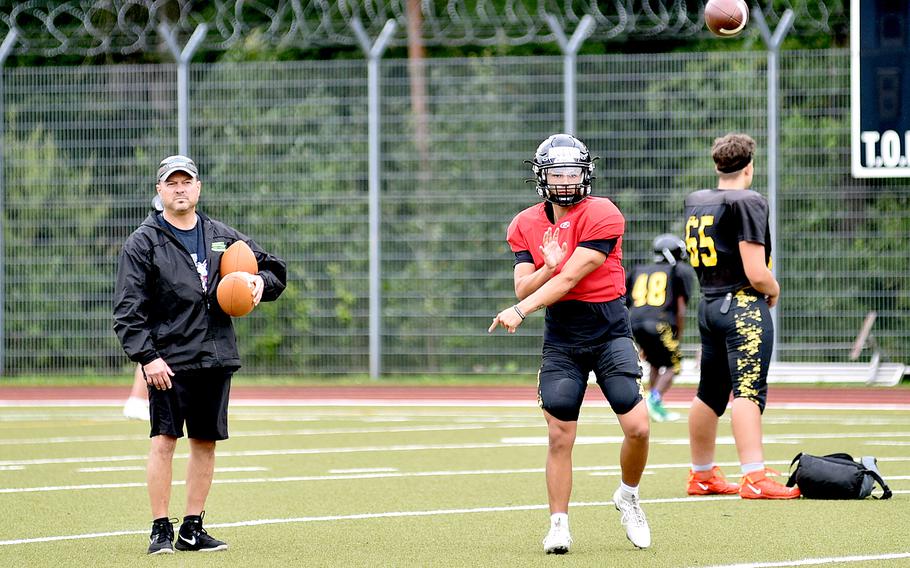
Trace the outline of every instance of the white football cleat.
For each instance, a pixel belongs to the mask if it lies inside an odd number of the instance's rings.
[[[148,404],[145,400],[139,398],[129,397],[123,408],[123,414],[126,418],[139,420],[150,421],[150,414]]]
[[[640,506],[639,500],[637,496],[631,497],[627,499],[623,495],[621,489],[617,489],[613,496],[613,501],[616,508],[621,514],[621,524],[625,527],[627,536],[630,542],[636,547],[641,549],[648,548],[651,543],[651,538],[650,529],[644,513]]]
[[[572,542],[569,530],[568,525],[560,521],[556,521],[555,523],[551,524],[551,528],[543,541],[544,550],[546,554],[563,554],[567,553]]]

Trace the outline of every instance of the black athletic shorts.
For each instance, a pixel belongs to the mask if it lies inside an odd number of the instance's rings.
[[[644,397],[641,382],[641,371],[633,341],[628,337],[617,337],[599,345],[583,347],[572,347],[545,343],[543,347],[542,363],[538,375],[538,405],[556,418],[563,421],[577,421],[587,385],[589,373],[594,371],[598,384],[614,412],[619,415],[629,412]]]
[[[655,320],[632,321],[632,332],[635,340],[644,352],[645,358],[652,367],[658,369],[665,367],[672,369],[675,374],[679,374],[681,370],[681,352],[679,342],[676,338],[671,323]]]
[[[184,436],[183,428],[186,423],[186,434],[189,438],[213,441],[228,439],[228,403],[233,369],[211,368],[176,372],[171,378],[172,388],[163,392],[149,385],[149,403],[151,423],[150,437],[164,435],[180,438]]]
[[[726,314],[720,313],[725,302],[725,297],[703,298],[699,306],[699,326],[702,344],[700,379],[697,396],[719,416],[724,414],[732,390],[734,398],[746,398],[756,403],[762,413],[765,407],[767,394],[767,377],[773,346],[773,326],[768,305],[764,297],[750,287],[735,293]]]

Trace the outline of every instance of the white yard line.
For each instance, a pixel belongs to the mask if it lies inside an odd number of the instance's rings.
[[[498,506],[458,509],[447,509],[416,511],[397,511],[339,515],[261,519],[222,523],[207,524],[207,528],[226,528],[284,524],[342,521],[394,518],[457,515],[542,510],[549,508],[545,503],[532,505]],[[58,541],[101,538],[130,535],[148,535],[148,528],[133,530],[67,535],[59,535],[8,540],[0,541],[0,546],[8,546]],[[738,500],[739,496],[700,496],[694,497],[655,499],[642,499],[641,504],[702,503],[719,500]],[[572,502],[569,507],[612,507],[612,501],[600,501],[598,502]],[[788,566],[801,564],[762,564],[751,563],[722,566],[715,566],[710,568],[739,568],[765,566]],[[869,556],[869,558],[886,558],[892,555]],[[910,491],[897,491],[894,493],[910,493]],[[847,558],[865,558],[863,557],[843,557]]]
[[[329,435],[406,433],[507,429],[540,428],[543,422],[518,424],[491,424],[416,426],[379,427],[365,428],[349,428],[290,430],[237,431],[231,433],[231,438],[262,437],[308,436]],[[72,436],[44,438],[0,439],[0,445],[34,445],[84,443],[96,443],[126,441],[139,441],[148,440],[148,435],[97,435],[93,436]]]
[[[377,467],[349,470],[330,470],[328,475],[316,475],[215,479],[213,483],[222,485],[314,482],[348,480],[373,479],[448,477],[494,475],[540,474],[545,472],[543,467],[504,469],[447,470],[402,472],[394,468],[381,468]],[[67,485],[0,488],[0,494],[39,493],[50,492],[141,488],[146,487],[146,482],[139,482],[79,484]],[[604,466],[575,466],[574,471],[578,473],[588,472],[592,475],[614,475],[620,472],[618,464]],[[673,469],[688,470],[691,464],[685,463],[648,464],[645,474],[651,474],[654,470]],[[266,470],[268,468],[246,467],[215,469],[221,472],[229,471],[238,472]],[[878,460],[882,461],[910,461],[910,457],[893,457]],[[739,463],[718,461],[717,465],[723,467],[738,467]],[[766,461],[767,465],[789,465],[789,461]],[[123,471],[123,468],[89,468],[89,470]],[[174,480],[172,486],[186,485],[184,480]],[[888,475],[887,480],[903,479],[902,477]],[[145,470],[138,465],[134,471]],[[788,475],[784,472],[780,475],[784,478]]]
[[[142,465],[136,466],[110,467],[78,468],[76,471],[80,473],[105,473],[114,472],[137,471],[146,471],[146,467]],[[268,471],[268,468],[255,466],[245,467],[216,467],[214,471],[217,473],[236,472],[257,472]]]
[[[304,436],[364,434],[412,433],[427,432],[468,431],[502,429],[542,429],[543,422],[528,423],[420,426],[394,427],[317,429],[291,430],[236,431],[231,434],[233,438]],[[84,443],[101,443],[125,441],[141,441],[149,439],[147,435],[97,435],[95,436],[63,436],[47,438],[0,439],[0,446]],[[841,433],[806,434],[765,434],[764,439],[765,444],[771,443],[790,444],[809,439],[856,438],[899,438],[910,437],[910,432],[845,432]],[[579,436],[575,444],[609,444],[622,442],[622,436]],[[503,443],[540,445],[548,440],[543,436],[511,437],[502,439]],[[686,445],[690,442],[687,438],[662,438],[656,437],[651,439],[651,444]],[[733,444],[733,437],[718,437],[717,444],[728,445]],[[873,440],[866,443],[885,443],[891,445],[905,445],[910,443],[902,441],[892,442],[877,442]]]
[[[374,513],[264,519],[241,521],[227,523],[207,524],[206,528],[220,528],[302,523],[410,517],[435,516],[523,511],[548,509],[548,504],[536,504],[534,505],[498,506],[461,509],[449,509],[414,511],[397,511]],[[99,538],[128,535],[148,535],[148,528],[135,530],[26,538],[0,541],[0,546],[6,546],[56,541]],[[701,502],[734,498],[730,496],[704,496],[696,498],[642,500],[643,504],[654,503]],[[612,506],[612,501],[596,502],[571,503],[570,507],[597,507]]]
[[[145,471],[147,467],[140,465],[135,466],[126,466],[94,467],[77,468],[76,471],[80,473],[104,473],[115,472],[138,471]]]
[[[494,475],[544,474],[544,468],[538,468],[463,470],[450,470],[411,472],[401,472],[393,468],[365,468],[361,470],[331,470],[329,475],[315,475],[220,479],[214,479],[213,484],[258,484],[350,480],[404,478],[448,477]],[[65,485],[36,487],[0,488],[0,494],[36,493],[62,491],[73,491],[107,489],[145,488],[147,483],[143,482]],[[604,475],[618,473],[618,466],[588,466],[586,467],[576,467],[575,471],[603,472]],[[186,485],[184,480],[174,480],[172,486]],[[234,468],[238,471],[245,471],[253,468]]]
[[[330,469],[328,470],[330,474],[349,474],[372,473],[390,473],[400,471],[396,468],[384,467],[377,467],[373,468],[362,468],[340,469]]]
[[[243,450],[218,452],[219,459],[224,458],[238,457],[337,454],[397,452],[488,449],[547,446],[547,438],[541,437],[502,438],[500,442],[482,442],[462,444],[414,444],[375,446],[307,448],[290,448],[270,450]],[[83,457],[38,458],[0,461],[0,468],[40,465],[102,463],[147,460],[147,454]],[[622,438],[618,436],[610,437],[579,437],[576,445],[617,444],[622,443]],[[673,445],[688,444],[688,438],[678,437],[676,438],[655,438],[650,441],[655,445]],[[830,433],[811,437],[813,439],[840,439],[853,436],[849,433]],[[765,443],[797,443],[801,440],[785,438],[778,441],[776,436],[766,436]],[[733,437],[719,437],[717,443],[721,445],[733,444]],[[177,459],[188,459],[189,453],[180,453],[173,455]],[[883,442],[890,445],[904,445],[898,441]],[[871,440],[863,443],[869,445],[876,443]],[[866,436],[884,435],[871,433]],[[904,436],[908,434],[892,434],[896,436]],[[890,458],[879,458],[880,462]]]
[[[800,566],[815,566],[827,564],[880,561],[897,560],[910,558],[910,552],[905,553],[896,553],[873,555],[851,556],[820,558],[814,558],[786,561],[764,562],[754,562],[735,564],[716,565],[700,568],[770,568]]]

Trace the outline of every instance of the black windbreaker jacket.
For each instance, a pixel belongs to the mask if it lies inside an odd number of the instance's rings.
[[[231,318],[220,309],[215,292],[220,281],[219,271],[221,255],[225,249],[237,240],[244,240],[253,250],[264,285],[262,301],[276,300],[286,287],[286,265],[283,260],[266,252],[252,240],[225,224],[197,212],[202,225],[208,265],[207,292],[203,292],[201,281],[189,252],[171,232],[160,225],[156,218],[160,213],[152,212],[126,241],[119,257],[114,302],[114,327],[124,350],[131,360],[144,364],[161,357],[173,371],[204,368],[240,368],[240,360]]]

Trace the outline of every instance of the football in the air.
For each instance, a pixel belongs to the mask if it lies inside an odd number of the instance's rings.
[[[225,276],[234,272],[247,272],[251,274],[258,274],[258,265],[252,249],[243,241],[238,240],[229,246],[221,256],[220,265],[220,275]]]
[[[706,26],[715,35],[721,37],[732,37],[741,33],[747,24],[749,17],[749,9],[745,0],[708,0],[705,6],[704,15]]]
[[[249,279],[250,274],[243,272],[233,272],[223,277],[217,288],[216,293],[218,304],[224,312],[233,317],[241,317],[251,312],[254,307],[252,288]]]

